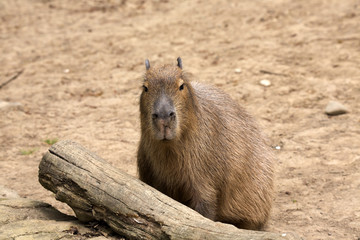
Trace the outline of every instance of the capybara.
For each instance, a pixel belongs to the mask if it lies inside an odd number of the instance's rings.
[[[141,135],[137,159],[139,176],[141,180],[165,194],[197,211],[204,216],[215,221],[230,223],[240,228],[261,230],[268,219],[273,199],[273,166],[274,162],[271,150],[253,118],[240,106],[226,94],[219,89],[194,81],[190,81],[188,74],[182,70],[182,61],[179,57],[176,64],[157,67],[151,67],[149,60],[145,61],[146,69],[140,101]]]

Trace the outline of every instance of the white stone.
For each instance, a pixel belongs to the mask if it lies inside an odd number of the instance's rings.
[[[260,81],[260,84],[266,87],[270,86],[271,85],[271,81],[267,79],[264,79]]]
[[[21,107],[21,103],[14,102],[10,102],[2,101],[0,99],[0,109],[2,109],[14,107]]]
[[[236,68],[235,71],[235,73],[241,73],[242,71],[242,69],[240,68]]]
[[[348,110],[345,106],[340,103],[336,101],[329,101],[325,109],[325,113],[333,116],[343,114],[348,112]]]

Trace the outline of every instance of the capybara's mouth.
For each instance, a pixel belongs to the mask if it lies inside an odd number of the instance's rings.
[[[168,133],[169,134],[165,134],[161,135],[160,133],[160,135],[157,139],[162,142],[169,142],[173,140],[174,138],[174,136],[173,135]]]
[[[161,140],[160,141],[167,143],[165,142],[170,142],[171,140],[172,139],[168,139],[165,137]]]
[[[158,126],[155,125],[155,138],[160,141],[170,141],[174,139],[176,134],[175,133],[173,128],[171,127],[173,126],[166,126],[162,125]]]

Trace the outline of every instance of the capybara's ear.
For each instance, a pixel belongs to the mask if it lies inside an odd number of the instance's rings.
[[[146,70],[149,70],[150,66],[150,63],[148,59],[146,59],[145,62]]]
[[[177,65],[181,70],[182,68],[182,60],[179,56],[177,59],[178,64]]]

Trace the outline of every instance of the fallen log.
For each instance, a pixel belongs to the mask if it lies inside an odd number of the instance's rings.
[[[56,199],[66,203],[73,209],[78,219],[85,222],[96,220],[105,222],[116,232],[128,239],[229,239],[251,239],[255,240],[264,239],[282,240],[287,239],[301,239],[292,233],[275,233],[241,230],[231,225],[209,220],[193,210],[172,199],[137,179],[115,168],[96,155],[75,142],[69,141],[62,141],[53,145],[43,157],[39,167],[39,182],[47,189],[55,193]]]

